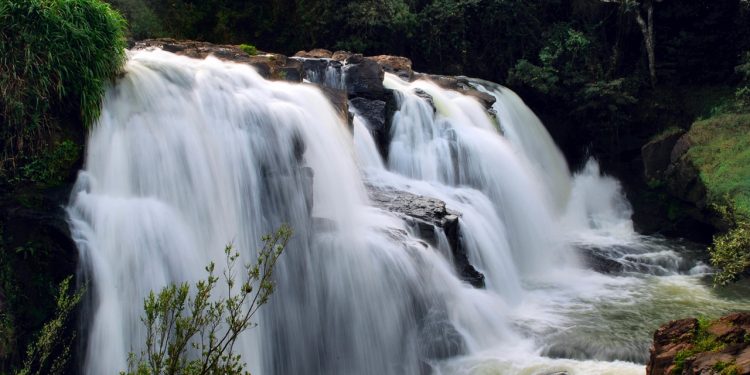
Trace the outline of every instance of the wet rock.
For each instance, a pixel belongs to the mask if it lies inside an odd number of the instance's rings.
[[[316,85],[323,93],[327,97],[329,101],[333,106],[340,118],[349,123],[349,103],[347,100],[347,95],[345,91],[330,87],[322,85]]]
[[[393,189],[371,186],[367,185],[368,195],[373,204],[385,210],[400,214],[415,226],[424,239],[434,245],[437,241],[437,235],[436,230],[442,230],[447,238],[454,259],[454,267],[461,278],[465,281],[478,288],[483,288],[485,284],[484,275],[475,268],[469,261],[460,237],[459,214],[448,210],[443,201]]]
[[[414,73],[413,79],[423,79],[431,81],[444,89],[453,90],[465,95],[475,98],[485,109],[491,109],[496,100],[495,97],[489,94],[478,91],[469,85],[468,78],[460,76],[449,76]]]
[[[303,188],[303,192],[306,206],[308,214],[312,213],[314,202],[313,188],[314,178],[314,170],[310,167],[300,167],[301,185]]]
[[[353,111],[364,119],[366,125],[370,131],[381,155],[384,159],[387,158],[387,150],[390,139],[390,128],[387,120],[386,101],[375,99],[369,99],[361,97],[356,97],[349,100],[349,105]]]
[[[414,92],[416,95],[424,100],[429,104],[433,111],[433,115],[437,111],[436,107],[434,103],[434,100],[432,96],[426,92],[420,89],[415,89]]]
[[[596,246],[584,245],[577,245],[576,249],[584,265],[591,269],[600,273],[611,274],[620,273],[624,271],[624,267],[623,264],[613,259],[609,256],[607,251]]]
[[[462,335],[459,333],[451,322],[446,311],[442,309],[431,309],[425,316],[420,323],[418,340],[419,339],[420,356],[425,359],[430,360],[442,360],[458,356],[464,354],[466,350],[466,345]]]
[[[676,143],[684,134],[684,130],[678,129],[674,129],[663,134],[651,140],[641,148],[641,153],[644,166],[644,172],[647,179],[661,179],[665,171],[672,162],[671,155]]]
[[[366,59],[360,54],[355,54],[350,56],[346,59],[342,70],[344,74],[344,85],[350,97],[362,97],[374,99],[381,99],[385,93],[385,89],[383,85],[384,72],[379,64],[371,60]]]
[[[294,57],[313,58],[319,59],[322,58],[332,58],[332,52],[328,50],[318,48],[308,51],[299,51],[295,53]]]
[[[407,81],[411,81],[413,76],[412,61],[405,57],[386,55],[379,55],[366,58],[375,62],[381,66],[385,72],[395,74]]]

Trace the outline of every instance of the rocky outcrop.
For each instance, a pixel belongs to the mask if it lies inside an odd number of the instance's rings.
[[[448,241],[452,254],[456,271],[463,280],[478,288],[484,288],[484,275],[475,269],[470,263],[460,237],[459,222],[459,214],[446,209],[445,202],[433,198],[416,195],[408,192],[371,186],[368,186],[368,195],[373,204],[388,211],[400,214],[414,227],[424,240],[436,246],[439,233],[436,232],[442,230]]]
[[[365,120],[366,125],[370,131],[381,155],[387,159],[387,148],[390,138],[390,130],[387,109],[387,104],[385,101],[376,99],[369,99],[361,97],[354,97],[349,102],[349,106],[354,112]]]
[[[496,100],[493,96],[476,90],[468,83],[468,79],[466,77],[458,76],[449,76],[426,74],[418,73],[414,73],[413,79],[425,79],[433,82],[439,86],[446,89],[457,91],[463,94],[474,98],[487,109],[491,109]]]
[[[734,313],[710,322],[702,321],[692,318],[673,321],[662,326],[654,333],[654,341],[650,349],[650,357],[647,367],[647,375],[696,374],[732,374],[741,375],[750,374],[750,313]]]
[[[330,59],[333,54],[331,51],[324,49],[315,49],[308,51],[299,51],[293,56],[296,57],[308,58],[321,59]]]
[[[149,39],[135,42],[132,48],[137,49],[159,48],[176,54],[196,58],[205,58],[210,55],[224,60],[251,65],[256,68],[259,74],[267,79],[287,80],[297,82],[301,82],[303,75],[303,67],[300,62],[280,54],[266,53],[260,52],[255,55],[251,55],[241,50],[239,46],[233,45],[222,45],[196,41],[178,40],[167,38]]]
[[[412,64],[411,60],[405,57],[386,55],[380,55],[368,57],[366,58],[375,62],[382,67],[385,72],[391,73],[396,75],[407,81],[411,81],[414,73],[412,69]]]
[[[372,60],[366,59],[360,54],[355,54],[348,57],[345,61],[343,69],[345,90],[353,97],[362,97],[374,99],[381,99],[385,93],[385,89],[383,85],[384,72],[381,66]]]
[[[641,153],[643,160],[645,176],[649,179],[662,179],[667,169],[672,164],[672,154],[678,139],[684,135],[685,131],[678,128],[668,130],[646,143],[641,149]]]

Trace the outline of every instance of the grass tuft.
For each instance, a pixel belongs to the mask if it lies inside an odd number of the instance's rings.
[[[52,132],[55,117],[69,111],[78,112],[83,123],[88,126],[98,117],[106,82],[116,76],[125,60],[124,19],[106,3],[98,0],[2,0],[0,4],[0,94],[0,115],[3,157],[0,164],[0,172],[10,167],[15,169],[15,162],[19,157],[32,155],[45,147],[43,140]]]

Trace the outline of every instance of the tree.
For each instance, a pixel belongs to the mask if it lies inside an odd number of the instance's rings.
[[[653,14],[654,2],[660,2],[663,0],[602,0],[600,1],[611,3],[619,3],[625,11],[633,14],[643,36],[644,42],[646,49],[648,61],[649,73],[652,87],[656,85],[657,77],[656,79],[655,56],[655,49],[653,19]],[[645,9],[645,19],[642,13]]]
[[[244,265],[241,275],[237,273],[236,265],[239,255],[229,244],[225,249],[226,267],[222,274],[226,289],[226,297],[212,296],[220,277],[214,275],[215,266],[212,262],[206,267],[207,279],[197,282],[192,292],[188,283],[168,285],[157,294],[151,292],[144,302],[144,314],[142,320],[147,330],[145,350],[137,356],[131,352],[128,375],[170,375],[247,374],[241,355],[234,353],[234,345],[240,334],[246,330],[255,326],[253,319],[259,308],[267,302],[274,289],[272,274],[278,258],[288,242],[293,230],[284,224],[275,234],[263,236],[264,247],[259,250],[256,263]],[[239,285],[236,277],[241,277]]]

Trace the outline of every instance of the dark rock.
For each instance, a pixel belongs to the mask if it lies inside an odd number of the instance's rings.
[[[437,239],[436,230],[443,230],[453,254],[454,267],[461,278],[477,288],[483,288],[485,284],[483,275],[470,264],[466,252],[461,243],[459,223],[459,214],[447,210],[444,202],[433,198],[416,195],[408,192],[376,187],[368,185],[368,195],[374,205],[391,212],[401,214],[414,225],[423,238],[434,245]]]
[[[584,264],[591,269],[600,273],[609,274],[620,273],[624,271],[624,265],[608,256],[608,252],[595,246],[591,246],[577,245],[576,249]]]
[[[337,89],[322,85],[316,85],[323,93],[328,99],[338,114],[340,118],[348,123],[349,117],[348,118],[349,110],[349,103],[347,100],[347,95],[345,91]]]
[[[437,309],[433,308],[428,311],[420,322],[418,341],[419,340],[420,357],[429,360],[441,360],[446,359],[464,354],[466,350],[466,345],[462,335],[456,329],[449,319],[447,312],[443,309]]]
[[[349,105],[355,113],[364,119],[366,125],[372,134],[375,142],[383,158],[387,158],[387,150],[390,139],[390,128],[387,120],[386,101],[375,99],[369,99],[361,97],[356,97],[349,100]]]
[[[313,186],[314,180],[314,170],[310,167],[300,167],[300,172],[304,197],[308,214],[312,213],[314,202]]]
[[[374,61],[365,59],[360,54],[355,54],[345,60],[345,64],[342,69],[344,74],[344,85],[351,98],[357,96],[374,99],[381,99],[385,93],[385,89],[383,85],[384,72],[380,65]]]
[[[687,134],[682,134],[676,142],[671,151],[670,156],[670,162],[674,163],[678,162],[680,158],[687,153],[687,152],[692,145],[690,138]]]
[[[670,192],[679,198],[690,203],[694,206],[701,210],[706,207],[706,188],[700,178],[699,171],[688,157],[684,156],[668,167],[665,176],[667,180],[667,186]]]
[[[407,81],[411,81],[413,75],[412,64],[411,60],[405,57],[386,55],[375,56],[367,57],[367,59],[376,62],[382,67],[384,71],[397,75]]]
[[[682,129],[675,129],[665,133],[650,141],[641,148],[641,154],[644,166],[644,172],[647,179],[652,179],[659,180],[663,178],[663,174],[672,162],[671,156],[675,145],[680,137],[685,133]]]
[[[313,233],[321,233],[332,232],[336,230],[337,226],[335,221],[327,218],[317,217],[312,217],[313,229]]]
[[[431,95],[424,91],[420,89],[415,89],[414,91],[416,95],[424,100],[429,104],[433,111],[433,115],[437,110],[435,106],[433,97]]]

